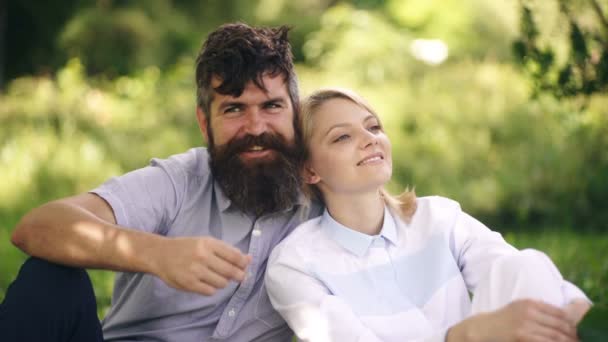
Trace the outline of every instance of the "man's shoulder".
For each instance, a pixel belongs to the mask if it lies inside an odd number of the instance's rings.
[[[182,153],[172,155],[165,159],[157,158],[153,158],[150,163],[151,166],[161,167],[171,174],[176,172],[183,173],[187,176],[202,177],[209,176],[209,155],[207,149],[203,147],[195,147],[197,148],[192,148]]]

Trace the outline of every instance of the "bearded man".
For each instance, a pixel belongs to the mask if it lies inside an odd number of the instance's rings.
[[[197,104],[196,117],[209,148],[195,148],[164,160],[152,159],[150,166],[111,179],[90,192],[50,202],[32,210],[21,219],[12,236],[12,243],[33,257],[26,261],[0,307],[0,341],[116,341],[135,340],[208,341],[289,341],[292,333],[270,303],[263,282],[267,258],[273,247],[301,222],[321,213],[316,205],[308,206],[299,191],[300,131],[298,127],[298,89],[286,28],[255,28],[240,23],[223,25],[209,35],[196,61]],[[94,294],[84,268],[97,268],[117,271],[111,309],[100,324],[97,317]]]

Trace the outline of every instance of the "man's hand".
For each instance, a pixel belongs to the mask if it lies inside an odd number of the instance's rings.
[[[175,238],[164,241],[162,249],[157,254],[154,263],[154,273],[169,285],[177,289],[199,293],[205,295],[213,295],[217,289],[225,288],[231,280],[240,281],[245,279],[247,266],[251,260],[250,256],[242,254],[240,250],[219,240],[207,237],[199,238]]]
[[[575,324],[567,312],[557,307],[536,300],[518,300],[496,311],[473,316],[450,329],[446,337],[446,341],[494,341],[498,342],[525,341],[543,342],[564,341],[578,341]]]

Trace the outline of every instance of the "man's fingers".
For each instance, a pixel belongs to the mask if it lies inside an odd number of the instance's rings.
[[[203,295],[210,296],[214,294],[216,291],[218,289],[206,283],[201,281],[195,281],[190,287],[190,288],[185,289],[187,290],[198,293]]]
[[[243,254],[240,250],[234,247],[220,241],[217,241],[214,247],[214,254],[225,260],[230,263],[244,270],[249,263],[250,259],[247,255]]]
[[[230,280],[230,279],[226,278],[212,270],[207,268],[199,277],[199,280],[204,282],[214,288],[219,289],[223,288],[227,286]]]
[[[243,281],[245,278],[245,271],[231,263],[228,262],[216,255],[213,262],[209,263],[208,268],[212,271],[228,279],[232,279],[238,281]]]

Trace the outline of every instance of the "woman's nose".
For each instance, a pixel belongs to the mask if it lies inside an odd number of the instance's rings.
[[[361,146],[364,149],[377,144],[378,140],[377,136],[373,133],[367,130],[365,130],[363,134]]]

